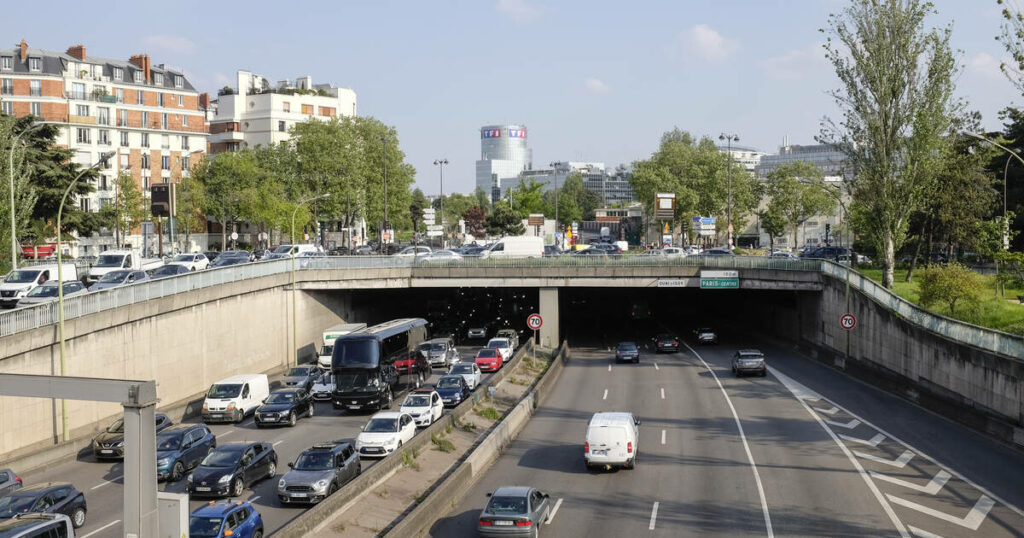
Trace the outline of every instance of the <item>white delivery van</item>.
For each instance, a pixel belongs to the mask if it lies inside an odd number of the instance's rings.
[[[25,297],[30,291],[47,281],[58,279],[58,266],[54,263],[28,266],[24,266],[9,273],[0,284],[0,306],[7,308],[12,308],[16,306],[21,298]],[[78,280],[76,267],[73,263],[64,262],[62,274],[64,282]]]
[[[628,469],[634,469],[638,450],[638,427],[640,423],[630,412],[600,412],[593,415],[587,427],[584,450],[585,463],[587,468],[601,468],[620,467]]]
[[[512,237],[505,237],[493,243],[485,250],[481,252],[480,258],[498,258],[502,257],[519,258],[541,258],[544,254],[544,240],[542,237],[530,236],[516,236]]]
[[[212,422],[241,422],[245,416],[254,412],[270,394],[267,374],[240,374],[214,383],[208,391],[203,404],[202,415],[202,420],[207,423]]]
[[[163,260],[156,258],[142,258],[140,251],[136,249],[122,249],[118,250],[108,250],[100,253],[95,264],[90,269],[85,279],[85,283],[89,286],[97,282],[108,273],[124,269],[148,271],[163,266]]]
[[[348,334],[364,329],[368,325],[365,323],[346,323],[333,326],[325,330],[323,334],[323,344],[318,355],[318,364],[321,368],[330,370],[331,366],[334,340],[339,337]]]

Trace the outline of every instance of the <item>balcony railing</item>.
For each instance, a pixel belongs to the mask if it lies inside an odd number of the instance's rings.
[[[68,118],[69,123],[93,124],[97,124],[97,119],[91,116],[75,115],[69,115]]]

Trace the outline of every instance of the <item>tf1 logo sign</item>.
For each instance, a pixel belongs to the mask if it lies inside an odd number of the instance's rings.
[[[488,129],[481,131],[482,138],[501,138],[501,129]]]

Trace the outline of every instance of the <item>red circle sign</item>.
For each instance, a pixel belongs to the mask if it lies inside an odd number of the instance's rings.
[[[848,330],[852,329],[857,325],[857,321],[854,315],[849,313],[841,315],[840,322],[841,328]]]
[[[527,323],[529,328],[533,330],[539,330],[542,326],[543,322],[542,317],[538,314],[532,314],[528,316]]]

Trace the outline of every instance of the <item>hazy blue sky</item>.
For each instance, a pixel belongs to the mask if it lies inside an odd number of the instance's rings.
[[[358,111],[395,126],[408,160],[417,170],[417,184],[430,194],[439,188],[434,158],[447,157],[445,190],[471,191],[480,150],[478,128],[485,124],[511,122],[526,124],[537,169],[554,160],[595,160],[612,165],[648,157],[662,133],[674,126],[699,134],[737,133],[743,144],[774,152],[786,134],[792,143],[812,143],[822,117],[836,111],[826,92],[838,84],[820,49],[828,14],[848,5],[844,0],[670,0],[629,2],[597,0],[486,0],[244,1],[109,2],[87,3],[53,1],[5,3],[0,30],[11,46],[24,37],[32,47],[64,51],[71,44],[84,43],[90,55],[124,58],[147,51],[155,62],[183,68],[202,92],[233,83],[236,69],[247,69],[275,80],[310,74],[315,81],[354,88],[358,95]],[[932,24],[954,23],[953,44],[962,51],[959,93],[983,114],[986,128],[998,128],[997,110],[1021,99],[998,70],[1004,51],[994,39],[1001,25],[996,0],[937,0]]]

